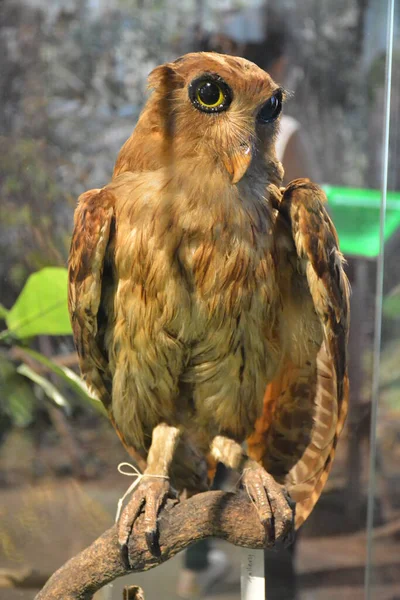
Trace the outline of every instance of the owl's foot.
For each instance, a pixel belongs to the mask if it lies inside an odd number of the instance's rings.
[[[145,535],[148,548],[151,554],[155,556],[160,556],[161,552],[158,539],[159,535],[157,521],[159,513],[168,497],[177,499],[177,493],[171,488],[167,478],[159,478],[146,476],[135,490],[130,500],[124,509],[118,522],[118,538],[124,561],[127,567],[132,568],[129,558],[128,543],[134,524],[140,513],[144,511]]]
[[[249,461],[248,466],[244,469],[242,479],[242,484],[253,502],[270,542],[273,543],[276,538],[276,531],[279,530],[279,537],[283,539],[286,543],[290,543],[294,528],[295,504],[291,499],[284,487],[277,483],[273,477],[268,473],[257,462]],[[278,521],[281,525],[277,527]]]

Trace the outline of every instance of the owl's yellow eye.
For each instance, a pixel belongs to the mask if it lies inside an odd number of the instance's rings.
[[[195,108],[204,112],[220,112],[228,108],[232,100],[232,93],[231,89],[222,78],[214,74],[205,74],[191,82],[189,86],[189,97]]]
[[[202,83],[197,89],[196,92],[196,98],[200,104],[208,108],[213,108],[219,105],[223,102],[224,98],[223,92],[217,83],[209,81]]]

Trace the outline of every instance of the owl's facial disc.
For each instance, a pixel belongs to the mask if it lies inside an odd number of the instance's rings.
[[[251,162],[254,149],[252,142],[242,142],[239,146],[229,149],[223,160],[226,169],[231,176],[232,183],[235,184],[239,182],[245,174]],[[263,125],[273,123],[280,115],[282,108],[283,91],[279,87],[273,94],[259,109],[256,115],[256,124]]]
[[[232,89],[220,75],[214,72],[205,72],[191,80],[188,86],[188,93],[189,99],[194,108],[204,113],[208,113],[208,119],[219,119],[219,113],[228,111],[234,99],[234,94]],[[242,179],[250,165],[253,153],[253,139],[249,133],[249,141],[238,144],[234,143],[223,154],[222,161],[231,178],[232,184],[236,184]],[[281,111],[283,92],[279,87],[258,109],[255,116],[254,127],[271,123],[277,119]],[[254,111],[254,106],[250,100],[248,109]],[[235,122],[235,116],[232,121]],[[246,141],[247,134],[244,138]]]

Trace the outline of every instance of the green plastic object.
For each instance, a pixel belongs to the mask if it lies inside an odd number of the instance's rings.
[[[379,250],[380,212],[381,194],[380,190],[360,189],[322,185],[327,196],[329,211],[339,235],[341,251],[346,255],[374,258],[378,256]],[[388,192],[387,197],[385,225],[385,243],[400,226],[400,193],[394,192]]]

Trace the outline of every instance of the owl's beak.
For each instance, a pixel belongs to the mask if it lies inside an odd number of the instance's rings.
[[[234,185],[242,179],[248,168],[252,159],[252,149],[250,144],[243,144],[236,149],[232,149],[230,152],[226,154],[223,160],[225,167],[232,178],[231,180]]]

